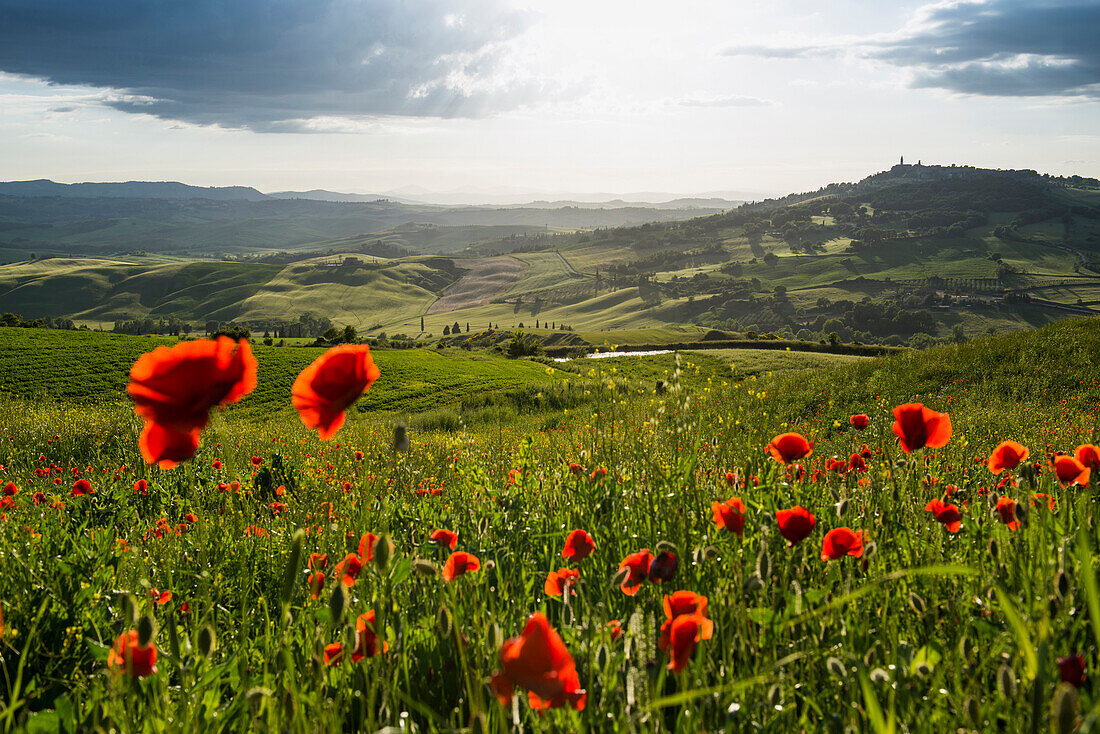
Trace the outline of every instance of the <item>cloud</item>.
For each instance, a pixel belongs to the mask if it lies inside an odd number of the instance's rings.
[[[521,75],[508,61],[513,45],[530,24],[530,16],[507,8],[501,0],[215,0],[168,3],[143,0],[0,0],[0,71],[47,80],[56,84],[88,86],[109,90],[102,103],[115,109],[185,122],[275,131],[309,131],[319,129],[314,120],[338,120],[378,116],[477,117],[529,103],[547,90],[546,82]]]
[[[850,40],[792,46],[737,46],[726,49],[724,55],[750,55],[768,58],[801,58],[849,54],[910,70],[912,87],[943,89],[959,93],[988,96],[1046,96],[1100,98],[1100,4],[1094,0],[957,0],[929,4],[917,10],[907,25],[895,33]]]
[[[729,95],[725,96],[691,96],[678,99],[673,102],[678,106],[715,108],[724,107],[756,107],[775,106],[775,101],[751,96],[739,95]]]

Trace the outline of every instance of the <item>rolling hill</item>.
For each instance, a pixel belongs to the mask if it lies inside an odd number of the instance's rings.
[[[105,327],[118,320],[175,318],[195,322],[234,322],[265,329],[278,322],[296,322],[304,312],[356,327],[360,333],[435,339],[454,324],[536,331],[571,329],[593,341],[654,343],[673,328],[700,335],[709,329],[813,339],[920,345],[1036,326],[1094,312],[1100,304],[1100,181],[1046,176],[1032,171],[995,171],[956,166],[897,166],[861,180],[691,219],[583,229],[584,210],[559,210],[564,225],[551,229],[521,222],[543,211],[518,208],[491,211],[509,224],[467,224],[479,208],[423,211],[452,224],[404,224],[307,242],[290,251],[228,261],[142,254],[26,260],[0,267],[0,309],[32,317],[65,317]],[[194,199],[194,208],[259,212],[262,207],[298,207],[301,217],[242,220],[231,216],[188,225],[193,210],[180,201],[146,200],[146,204],[182,231],[234,231],[235,242],[259,241],[283,225],[282,237],[306,239],[319,231],[312,207],[333,215],[323,228],[353,227],[360,215],[387,219],[400,204],[349,204],[298,200],[214,202]],[[48,227],[106,249],[120,221],[96,229],[80,222],[57,222]],[[47,219],[52,199],[30,200]],[[102,199],[73,199],[86,214]],[[118,209],[136,208],[138,199],[115,199]]]

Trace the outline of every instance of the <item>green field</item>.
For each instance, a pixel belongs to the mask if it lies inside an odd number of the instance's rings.
[[[333,441],[320,442],[290,409],[287,386],[320,349],[258,346],[258,391],[214,417],[195,458],[170,471],[144,465],[133,444],[139,424],[120,392],[131,360],[165,339],[31,329],[1,329],[0,479],[18,488],[1,509],[0,719],[8,731],[320,730],[508,731],[1046,731],[1090,730],[1100,718],[1100,703],[1089,680],[1100,663],[1098,480],[1063,487],[1054,477],[1046,454],[1098,440],[1100,392],[1092,364],[1100,348],[1100,322],[1089,319],[879,359],[741,349],[547,364],[424,350],[376,351],[382,374]],[[501,662],[501,649],[535,611],[545,614],[572,659],[586,705],[535,712],[525,693],[541,681]],[[953,430],[945,447],[903,453],[891,428],[893,406],[915,400],[949,414]],[[627,595],[616,577],[622,561],[643,548],[675,555],[678,563]],[[111,664],[110,649],[131,629],[144,631],[157,652],[156,672]],[[439,575],[451,551],[428,542],[437,527],[457,532],[456,549],[479,558],[480,568],[446,581]],[[1010,437],[1031,448],[1030,466],[994,476],[984,462],[998,442]],[[704,616],[675,622],[671,647],[659,642],[673,592],[707,596]],[[764,446],[787,430],[814,441],[813,453],[786,467],[770,457]],[[797,505],[817,516],[809,536],[792,546],[778,532],[775,512]],[[866,535],[856,556],[823,561],[826,534],[845,527]],[[740,535],[716,525],[711,505],[735,497],[746,506]],[[565,536],[576,527],[592,534],[596,549],[581,561],[562,558]],[[951,533],[924,508],[937,497],[958,505],[962,527]],[[359,540],[368,531],[390,538],[394,550],[374,560],[359,559]],[[572,567],[580,576],[563,597],[546,588],[547,574]],[[517,698],[498,703],[489,680],[501,670],[517,687]],[[824,464],[866,451],[868,470],[837,472]],[[343,584],[334,566],[349,555],[365,562],[361,574]],[[411,418],[407,453],[391,450],[394,424]],[[378,645],[367,646],[355,623],[370,610]],[[1087,682],[1066,675],[1059,661],[1080,654]],[[72,496],[76,477],[89,480],[95,494]],[[864,432],[848,426],[853,412],[871,416]],[[709,620],[713,635],[676,632]],[[995,511],[999,497],[1019,503],[1019,510]],[[326,573],[312,595],[308,574]]]

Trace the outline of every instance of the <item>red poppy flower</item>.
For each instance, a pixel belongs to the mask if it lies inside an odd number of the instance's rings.
[[[678,559],[676,555],[668,551],[663,551],[654,557],[650,565],[649,570],[648,577],[651,582],[662,582],[669,581],[674,577],[678,567]]]
[[[723,528],[741,538],[745,520],[746,508],[742,500],[738,497],[733,497],[724,502],[712,502],[712,511],[713,519],[719,529]]]
[[[841,559],[846,555],[861,557],[864,552],[862,531],[854,531],[846,527],[840,527],[829,531],[823,541],[821,559],[825,561]]]
[[[342,661],[343,657],[343,646],[339,641],[325,646],[323,656],[323,660],[326,665],[335,665]]]
[[[321,571],[316,571],[308,575],[307,582],[310,592],[311,598],[315,600],[319,598],[325,582],[325,574]]]
[[[567,536],[564,547],[562,551],[562,556],[567,559],[574,562],[578,562],[589,556],[595,549],[594,539],[585,530],[579,529],[575,529]]]
[[[766,447],[772,456],[779,462],[785,464],[801,459],[812,454],[814,444],[810,442],[801,434],[792,432],[776,435]]]
[[[354,459],[357,461],[361,461],[364,457],[364,452],[358,450],[354,452]]]
[[[549,596],[558,597],[563,595],[566,585],[573,585],[579,578],[579,571],[574,569],[566,568],[562,568],[556,571],[550,571],[544,583],[544,592]]]
[[[343,560],[336,564],[334,568],[334,575],[340,578],[345,587],[352,587],[362,571],[363,566],[363,562],[359,556],[354,553],[348,553]]]
[[[12,497],[18,493],[19,491],[18,487],[12,482],[8,482],[3,486],[2,493],[3,496]]]
[[[292,402],[305,426],[310,429],[316,428],[322,440],[330,440],[344,423],[346,410],[367,390],[380,375],[379,369],[375,366],[368,345],[341,345],[328,350],[302,371],[292,386]]]
[[[1010,530],[1017,530],[1020,526],[1020,522],[1017,518],[1016,510],[1017,508],[1017,502],[1007,497],[1003,496],[999,499],[995,509],[1001,522],[1007,526]]]
[[[81,496],[94,494],[94,490],[90,482],[86,479],[78,479],[71,488],[71,496]]]
[[[996,447],[988,458],[987,465],[990,471],[995,474],[999,474],[1004,471],[1014,469],[1029,457],[1029,449],[1018,442],[1007,440],[1001,443]]]
[[[326,568],[328,564],[328,555],[314,552],[310,554],[307,564],[308,568],[312,570],[318,570]]]
[[[622,632],[621,624],[619,620],[611,620],[606,625],[610,632],[611,636],[611,641],[613,642],[621,638]]]
[[[865,429],[869,424],[869,417],[865,414],[855,414],[850,416],[849,422],[852,427],[861,431]]]
[[[444,529],[437,529],[431,533],[430,538],[431,541],[440,545],[448,547],[450,550],[454,550],[457,544],[458,534],[452,531]]]
[[[269,509],[272,515],[276,516],[280,515],[285,512],[286,508],[285,503],[274,501],[269,504]]]
[[[945,504],[941,499],[933,499],[926,505],[925,510],[932,512],[936,521],[944,525],[947,530],[952,533],[957,533],[961,526],[961,514],[958,507],[953,504]]]
[[[807,537],[812,531],[816,523],[816,518],[812,513],[802,506],[796,506],[790,509],[781,510],[776,513],[776,519],[780,534],[788,541],[790,547],[792,547]]]
[[[896,419],[892,427],[894,432],[899,438],[903,451],[910,453],[926,446],[934,448],[945,446],[948,442],[952,432],[949,414],[937,412],[925,407],[920,403],[909,403],[895,407],[893,413]]]
[[[527,690],[531,707],[538,710],[568,706],[582,711],[586,702],[586,692],[581,688],[573,659],[560,637],[542,613],[535,613],[529,619],[521,635],[505,641],[500,650],[500,669],[492,674],[492,688],[503,705],[509,706],[515,689]]]
[[[1085,661],[1082,655],[1078,654],[1074,654],[1064,657],[1058,658],[1057,663],[1061,680],[1074,686],[1080,688],[1084,683],[1086,678],[1085,669]]]
[[[1077,447],[1075,451],[1074,456],[1078,462],[1091,470],[1100,470],[1100,447],[1086,444]]]
[[[674,672],[679,673],[686,667],[700,640],[709,637],[709,632],[704,638],[704,633],[708,628],[712,630],[712,623],[703,616],[695,614],[677,616],[670,624],[668,636],[668,649],[670,657],[670,661],[667,667]]]
[[[620,564],[619,571],[627,568],[628,572],[621,584],[621,589],[625,594],[634,596],[640,588],[643,582],[647,579],[652,561],[652,557],[648,549],[643,549],[639,552],[627,555]]]
[[[848,462],[848,469],[851,471],[866,472],[868,467],[865,460],[861,454],[857,453],[852,453]]]
[[[708,602],[707,597],[696,594],[690,591],[682,590],[669,595],[665,595],[663,599],[663,608],[666,618],[660,630],[659,647],[663,652],[668,652],[671,641],[671,631],[672,625],[676,618],[687,615],[697,615],[705,621],[700,630],[700,639],[711,639],[714,624],[706,617]]]
[[[172,347],[160,347],[141,356],[131,368],[128,392],[135,404],[134,411],[147,422],[139,440],[139,447],[146,462],[168,468],[193,455],[198,446],[198,434],[207,424],[210,409],[236,402],[256,388],[256,363],[246,339],[236,342],[224,336],[215,340],[203,339],[180,343]]]
[[[464,551],[458,551],[451,554],[448,558],[443,569],[442,574],[443,579],[448,582],[467,573],[479,571],[481,565],[479,560],[476,556]]]
[[[107,665],[113,671],[119,673],[125,672],[134,677],[144,677],[157,672],[155,665],[157,657],[156,647],[151,643],[143,647],[139,643],[138,631],[132,630],[119,636],[115,641],[108,655]]]
[[[1091,470],[1075,457],[1064,455],[1054,457],[1053,464],[1054,471],[1062,486],[1073,485],[1086,486],[1089,482]]]
[[[371,610],[357,617],[356,627],[357,633],[356,646],[352,653],[352,661],[356,662],[366,657],[371,657],[378,654],[377,634],[375,628],[376,610]],[[382,652],[388,651],[388,643],[383,643]]]
[[[46,496],[40,491],[35,493],[32,497],[33,502],[37,506],[43,503],[47,500]]]

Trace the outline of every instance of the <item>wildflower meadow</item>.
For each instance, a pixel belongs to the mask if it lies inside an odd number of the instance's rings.
[[[0,434],[0,728],[25,731],[405,731],[811,732],[1086,731],[1096,726],[1100,585],[1097,581],[1100,382],[1094,372],[1100,326],[1076,320],[1032,332],[852,363],[748,374],[700,353],[538,364],[524,397],[475,420],[445,391],[412,409],[360,410],[362,401],[418,380],[414,355],[393,371],[365,346],[261,351],[225,337],[157,344],[118,367],[124,393],[80,398],[3,394]],[[280,383],[273,364],[292,350],[303,363]],[[245,407],[254,390],[274,397],[259,408]],[[432,351],[433,369],[460,361]]]

